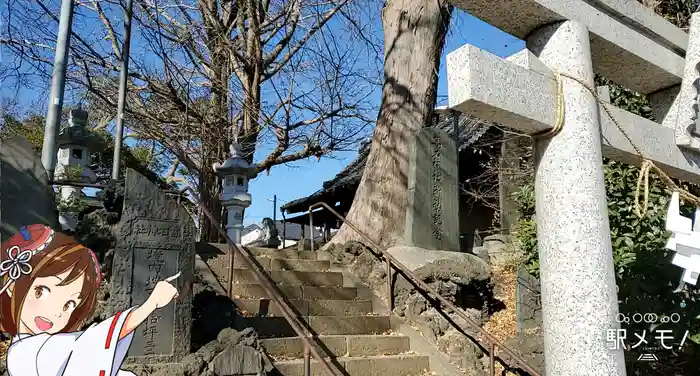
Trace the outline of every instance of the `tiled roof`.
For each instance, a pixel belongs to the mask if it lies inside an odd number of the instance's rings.
[[[361,146],[356,159],[347,166],[333,178],[323,183],[323,188],[308,196],[291,201],[282,206],[281,209],[289,213],[296,213],[308,210],[309,206],[314,203],[327,200],[343,190],[350,190],[354,191],[359,184],[371,147],[371,142],[367,141]],[[491,123],[486,123],[475,117],[459,113],[449,114],[443,113],[437,114],[436,127],[442,129],[451,134],[455,134],[455,115],[458,116],[458,149],[461,150],[477,141],[491,127]],[[332,206],[336,203],[326,202]]]

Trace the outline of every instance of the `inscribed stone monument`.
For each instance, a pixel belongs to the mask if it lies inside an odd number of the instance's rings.
[[[414,138],[409,150],[408,203],[404,240],[405,245],[414,246],[429,249],[448,251],[459,251],[458,184],[458,156],[456,147],[454,142],[448,133],[440,129],[429,127],[421,130]]]
[[[42,224],[57,228],[58,224],[56,211],[52,192],[48,184],[48,178],[38,155],[27,140],[19,136],[12,136],[0,140],[0,240],[6,239],[18,232],[21,225]]]
[[[516,332],[521,332],[540,327],[542,323],[541,300],[541,294],[539,280],[528,272],[524,267],[518,268],[516,283]]]
[[[129,169],[126,175],[124,205],[113,263],[113,274],[111,284],[111,308],[116,311],[141,304],[148,298],[156,283],[181,271],[181,276],[173,282],[179,293],[179,297],[167,306],[157,310],[137,329],[129,353],[129,360],[149,363],[176,362],[189,352],[191,335],[192,288],[195,258],[194,226],[192,218],[178,203],[175,196],[169,197],[136,171]]]

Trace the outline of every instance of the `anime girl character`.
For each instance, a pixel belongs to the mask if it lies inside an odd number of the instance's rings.
[[[0,323],[1,329],[12,336],[12,342],[7,354],[7,368],[10,376],[125,376],[134,374],[120,369],[133,338],[134,330],[155,310],[165,306],[178,296],[177,290],[170,282],[177,278],[178,274],[157,283],[148,299],[141,305],[117,313],[106,320],[92,325],[83,331],[76,331],[84,325],[94,311],[101,274],[99,264],[93,252],[70,237],[41,224],[21,228],[20,232],[0,245]]]

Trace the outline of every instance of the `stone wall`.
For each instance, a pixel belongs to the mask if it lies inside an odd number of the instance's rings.
[[[534,330],[541,327],[542,323],[541,301],[539,280],[530,274],[522,267],[518,270],[516,284],[516,331],[519,333]]]
[[[439,293],[465,312],[475,322],[480,326],[487,320],[495,303],[491,292],[490,269],[484,261],[472,255],[464,253],[432,251],[414,247],[401,247],[401,250],[391,249],[391,254],[398,258],[396,252],[406,251],[410,259],[399,260]],[[443,314],[437,310],[402,276],[394,276],[393,290],[395,314],[405,319],[443,352],[449,356],[452,363],[463,369],[466,374],[481,374],[487,367],[485,351],[477,342],[469,339],[476,335],[476,329],[454,314]],[[370,287],[386,302],[386,264],[374,256],[371,250],[356,242],[351,242],[343,246],[336,246],[328,249],[338,261],[347,267]],[[457,330],[450,322],[456,323],[460,327],[468,329],[463,333]],[[426,257],[414,257],[421,250],[425,253]],[[427,257],[429,252],[438,253],[437,257]],[[455,257],[445,257],[446,253]]]
[[[502,303],[494,299],[489,258],[500,258],[497,245],[502,243],[493,241],[481,257],[465,253],[436,251],[413,247],[391,247],[388,252],[426,283],[464,312],[474,322],[482,328],[496,310],[502,308]],[[453,364],[457,365],[468,375],[487,375],[489,366],[488,349],[483,347],[488,345],[487,341],[479,338],[478,330],[454,313],[444,314],[438,310],[401,275],[395,275],[393,284],[394,312],[420,331],[426,338],[448,356]],[[377,295],[387,302],[385,263],[373,255],[373,251],[359,243],[351,242],[341,246],[329,247],[328,251],[339,261],[375,291]],[[544,376],[544,362],[542,337],[540,333],[527,331],[504,343],[525,359],[527,363]],[[501,351],[497,354],[509,368],[516,369],[517,363]]]
[[[262,376],[273,369],[260,345],[256,334],[251,327],[240,331],[229,328],[221,331],[216,339],[208,343],[195,352],[185,356],[179,363],[165,364],[131,364],[123,368],[139,376],[231,376],[235,375],[246,376]]]

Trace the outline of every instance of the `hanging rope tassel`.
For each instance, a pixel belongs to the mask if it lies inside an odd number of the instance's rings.
[[[634,212],[638,217],[642,218],[644,214],[648,210],[649,188],[649,173],[651,169],[655,165],[649,160],[644,160],[641,165],[636,188],[634,199]],[[640,194],[643,186],[643,190],[644,189],[642,197],[643,199],[643,204],[640,204]]]

